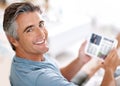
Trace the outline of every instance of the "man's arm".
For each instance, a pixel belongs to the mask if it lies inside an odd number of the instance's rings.
[[[80,58],[76,58],[75,60],[65,67],[63,68],[61,68],[61,72],[64,77],[68,80],[70,81],[81,68],[81,67],[85,64],[81,62]]]
[[[84,49],[86,44],[86,40],[81,46],[79,50],[79,53],[77,58],[71,63],[67,66],[61,69],[61,71],[64,77],[68,79],[70,81],[80,70],[82,67],[82,71],[85,72],[88,77],[90,77],[101,67],[100,64],[101,64],[100,61],[94,59],[90,59],[92,58],[90,57],[84,53]],[[84,64],[85,67],[83,67]]]
[[[63,68],[61,68],[61,72],[65,78],[69,80],[70,81],[75,75],[82,67],[84,64],[88,62],[91,58],[89,56],[85,55],[84,50],[86,43],[86,42],[87,41],[83,42],[79,50],[77,58],[72,62],[70,64]]]
[[[116,86],[114,75],[114,71],[108,68],[109,69],[105,69],[105,74],[103,79],[102,84],[101,86]]]

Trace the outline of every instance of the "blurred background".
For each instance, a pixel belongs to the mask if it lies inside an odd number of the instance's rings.
[[[64,66],[71,62],[72,60],[76,58],[78,51],[79,48],[81,44],[88,36],[91,32],[95,32],[106,35],[110,37],[116,37],[116,36],[120,31],[120,7],[119,3],[120,4],[119,0],[0,0],[0,78],[0,86],[10,86],[9,81],[8,79],[10,66],[13,55],[14,57],[14,52],[11,48],[9,42],[8,42],[3,30],[2,24],[3,20],[4,9],[10,4],[15,2],[28,1],[29,1],[37,5],[40,5],[43,11],[43,12],[42,16],[45,21],[47,29],[49,33],[49,37],[48,42],[49,40],[49,45],[50,49],[48,53],[49,55],[57,60],[60,67]],[[97,85],[94,77],[89,83],[89,86],[98,86]],[[9,83],[3,83],[6,79],[8,82]],[[94,79],[94,83],[91,83],[93,81]],[[98,79],[98,75],[97,73],[97,77]]]

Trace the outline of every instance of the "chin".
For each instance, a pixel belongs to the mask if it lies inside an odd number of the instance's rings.
[[[48,46],[45,50],[44,48],[44,53],[48,52],[49,50]]]
[[[47,48],[46,51],[47,53],[49,50],[49,48]]]

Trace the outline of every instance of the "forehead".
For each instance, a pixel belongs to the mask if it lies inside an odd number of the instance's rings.
[[[21,14],[17,16],[16,20],[19,21],[23,21],[23,22],[31,20],[35,20],[33,19],[37,20],[38,18],[38,20],[42,19],[42,17],[39,12],[35,11],[36,12],[27,12],[21,13]]]
[[[36,12],[27,12],[20,14],[16,19],[16,23],[17,21],[18,28],[25,28],[30,25],[34,25],[39,23],[42,19],[42,18],[39,12],[35,11]]]

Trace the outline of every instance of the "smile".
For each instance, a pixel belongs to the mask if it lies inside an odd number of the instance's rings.
[[[45,39],[43,39],[43,40],[35,42],[34,43],[35,45],[39,45],[45,43]]]

